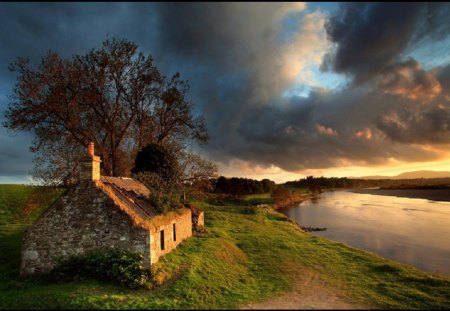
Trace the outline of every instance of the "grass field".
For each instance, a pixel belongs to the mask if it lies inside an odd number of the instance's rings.
[[[63,283],[52,283],[37,279],[19,279],[20,244],[23,231],[63,191],[59,189],[45,189],[14,185],[0,185],[0,244],[1,250],[0,309],[56,309],[112,309],[237,308],[248,303],[260,301],[290,290],[297,274],[307,271],[317,272],[326,284],[345,294],[345,298],[363,306],[376,308],[431,309],[437,308],[450,309],[450,279],[422,272],[411,267],[386,260],[373,254],[303,232],[283,215],[257,204],[267,204],[271,202],[269,196],[252,196],[244,198],[242,205],[214,205],[201,202],[195,202],[205,210],[206,233],[186,240],[173,252],[161,258],[154,268],[154,281],[145,289],[131,290],[111,284],[90,281]]]

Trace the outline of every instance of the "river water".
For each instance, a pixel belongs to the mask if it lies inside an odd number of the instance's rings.
[[[450,276],[450,202],[441,202],[422,199],[353,193],[348,191],[323,192],[318,198],[300,203],[298,207],[289,208],[281,211],[300,225],[307,227],[326,227],[327,231],[316,231],[311,233],[336,241],[345,243],[351,246],[373,252],[383,257],[411,265],[424,271]]]

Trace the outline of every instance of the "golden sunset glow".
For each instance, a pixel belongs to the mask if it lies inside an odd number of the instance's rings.
[[[324,169],[308,169],[295,172],[287,172],[278,167],[274,166],[269,167],[255,166],[248,162],[237,160],[232,161],[226,165],[219,167],[220,172],[226,177],[240,176],[258,180],[266,178],[274,181],[278,183],[282,183],[288,181],[297,180],[308,176],[341,177],[349,177],[382,176],[390,176],[394,177],[402,173],[416,171],[450,171],[450,163],[449,154],[443,154],[444,160],[427,162],[420,162],[404,163],[390,159],[389,164],[379,167],[349,166],[343,166],[338,168]]]

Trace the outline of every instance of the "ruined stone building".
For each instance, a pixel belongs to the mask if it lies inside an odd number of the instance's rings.
[[[100,158],[94,155],[94,148],[92,142],[88,149],[88,154],[81,164],[80,181],[63,195],[43,213],[39,219],[25,232],[22,243],[21,260],[21,275],[48,273],[56,264],[55,257],[84,253],[89,250],[111,247],[144,254],[144,266],[148,268],[163,255],[168,253],[184,240],[192,235],[192,211],[188,208],[182,208],[159,215],[142,197],[148,196],[150,192],[143,184],[130,178],[100,176]],[[203,215],[198,216],[199,212],[194,210],[194,221],[199,221],[199,225],[203,225]]]

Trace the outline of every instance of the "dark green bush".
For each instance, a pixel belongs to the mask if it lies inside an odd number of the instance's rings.
[[[180,168],[176,157],[174,152],[161,145],[152,143],[145,146],[141,151],[137,153],[135,160],[135,166],[132,170],[132,174],[136,174],[140,172],[150,172],[155,173],[160,176],[163,180],[168,182],[172,182],[176,179],[180,172],[179,173]]]
[[[397,274],[401,272],[401,271],[398,267],[390,265],[391,264],[375,264],[377,265],[372,265],[372,270],[376,272],[387,273],[395,273]]]
[[[242,209],[242,214],[257,214],[257,212],[256,208],[252,207],[246,207]]]
[[[156,208],[159,213],[164,213],[179,208],[181,204],[182,188],[180,185],[175,182],[164,180],[161,176],[156,173],[152,172],[140,172],[134,175],[134,177],[145,185],[150,191],[150,196],[143,199],[148,202],[152,206]]]
[[[150,276],[150,272],[143,267],[143,255],[117,249],[111,248],[109,249],[97,250],[78,255],[74,255],[64,258],[57,258],[57,266],[50,272],[50,277],[55,280],[74,280],[93,279],[105,281],[111,281],[116,282],[127,287],[134,288],[144,285]]]

